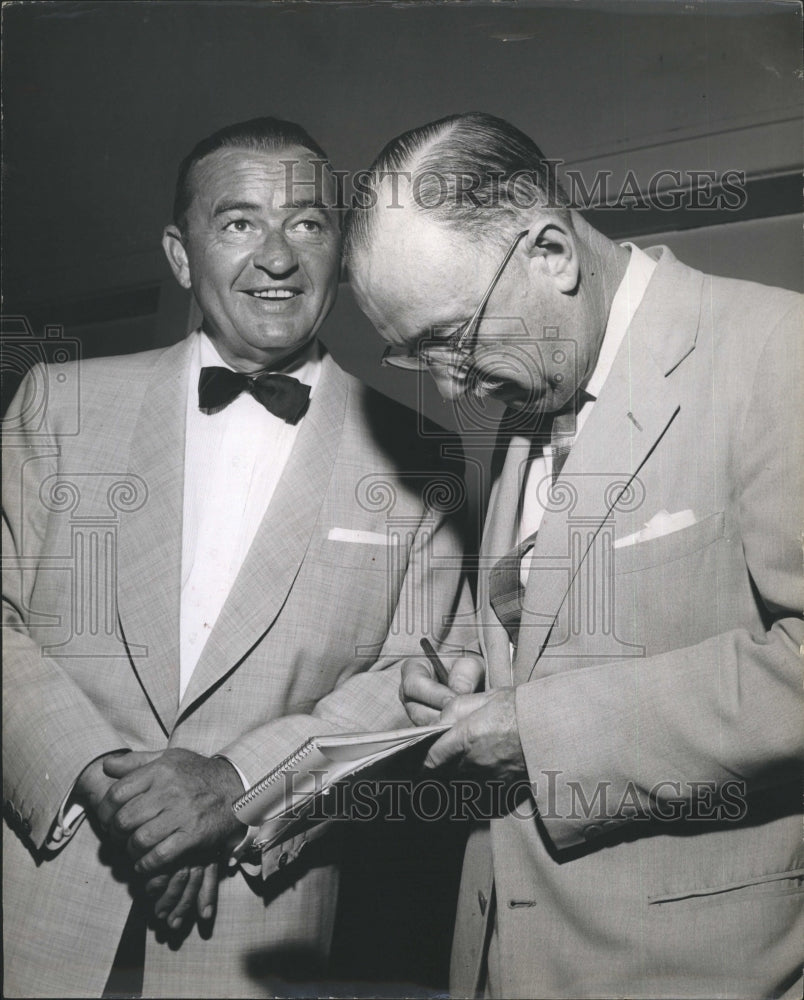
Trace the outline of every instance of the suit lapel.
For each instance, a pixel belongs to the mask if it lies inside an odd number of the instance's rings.
[[[325,355],[321,375],[308,413],[304,419],[286,467],[249,551],[206,644],[181,703],[179,715],[184,715],[193,703],[220,680],[246,656],[270,627],[281,609],[299,571],[332,475],[341,439],[349,390],[347,376]]]
[[[163,352],[145,391],[130,450],[129,471],[145,480],[148,492],[147,499],[139,510],[127,513],[122,517],[118,566],[118,605],[121,624],[138,678],[166,734],[171,730],[178,704],[179,674],[179,625],[186,386],[192,339],[187,339]]]
[[[557,485],[555,509],[546,511],[538,534],[524,602],[523,624],[514,664],[514,678],[517,683],[528,680],[551,629],[543,622],[554,622],[597,535],[619,499],[625,505],[629,485],[662,438],[681,406],[678,382],[667,377],[694,347],[700,314],[702,274],[680,265],[666,249],[620,348],[610,374],[590,416],[571,451]],[[578,528],[576,558],[572,558],[570,532],[574,519]],[[528,611],[533,615],[532,627],[527,627]]]

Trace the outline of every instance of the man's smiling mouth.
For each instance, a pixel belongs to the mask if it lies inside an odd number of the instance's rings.
[[[293,298],[301,294],[300,290],[287,288],[272,288],[268,289],[259,289],[249,290],[245,293],[252,297],[264,300],[271,300],[275,301]]]

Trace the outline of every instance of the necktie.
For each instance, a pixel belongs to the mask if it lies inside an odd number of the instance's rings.
[[[489,577],[489,596],[492,607],[498,619],[505,628],[514,647],[518,645],[518,636],[521,620],[524,589],[521,583],[520,572],[521,561],[534,545],[537,533],[536,531],[514,548],[500,558],[491,569]]]
[[[517,646],[525,590],[521,582],[521,561],[534,546],[538,532],[534,532],[498,560],[491,570],[489,577],[489,598],[494,612],[507,631],[512,645]],[[552,482],[555,483],[563,468],[573,443],[576,429],[576,416],[583,404],[594,398],[581,390],[573,399],[569,406],[553,415],[551,426]]]
[[[244,391],[248,392],[270,412],[291,424],[296,424],[307,409],[311,388],[294,377],[276,373],[251,376],[219,366],[202,367],[198,383],[199,407],[207,413],[215,413],[227,406]]]

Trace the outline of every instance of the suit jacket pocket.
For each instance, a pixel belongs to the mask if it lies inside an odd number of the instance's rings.
[[[679,559],[705,548],[723,536],[725,529],[725,512],[719,511],[690,526],[653,539],[614,549],[613,556],[615,575],[622,575],[635,572]]]
[[[656,904],[677,903],[687,900],[711,898],[715,901],[736,902],[742,899],[751,900],[758,893],[771,893],[780,895],[801,892],[803,888],[804,868],[800,867],[788,870],[759,875],[724,884],[686,890],[649,897],[649,903]]]

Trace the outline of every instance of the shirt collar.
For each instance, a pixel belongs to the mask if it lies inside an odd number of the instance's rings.
[[[596,365],[585,389],[588,394],[594,398],[598,397],[613,365],[616,355],[628,328],[641,302],[657,262],[633,243],[625,242],[621,246],[630,249],[630,258],[625,273],[612,301],[607,324]]]

